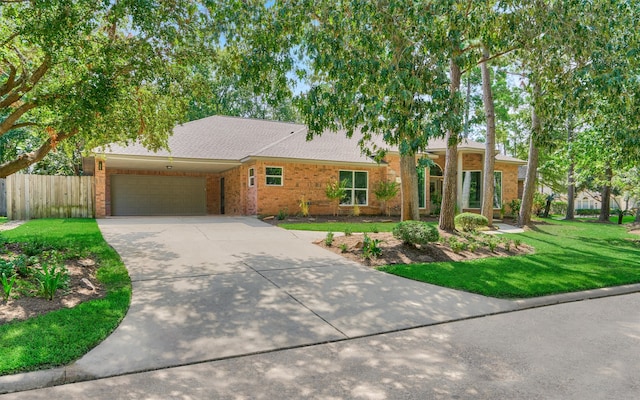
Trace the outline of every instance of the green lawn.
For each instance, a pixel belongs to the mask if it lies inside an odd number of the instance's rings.
[[[6,223],[7,221],[7,217],[0,217],[0,224]]]
[[[640,236],[628,234],[624,226],[583,221],[572,222],[545,220],[546,224],[537,225],[534,230],[521,234],[507,235],[512,238],[519,238],[536,249],[534,254],[525,256],[483,259],[464,262],[447,262],[423,264],[384,266],[381,270],[408,278],[499,298],[524,298],[634,283],[640,283]]]
[[[48,247],[83,254],[93,254],[97,259],[99,265],[98,276],[108,294],[104,298],[83,303],[74,308],[60,310],[27,320],[0,325],[0,375],[39,369],[68,364],[86,353],[107,337],[117,326],[124,316],[129,306],[131,294],[131,282],[126,269],[115,251],[104,241],[95,220],[83,219],[43,219],[30,221],[16,229],[0,233],[0,240],[12,242],[27,242],[37,246]]]
[[[397,222],[317,222],[319,223],[313,222],[309,223],[284,223],[277,225],[283,229],[296,230],[318,231],[331,232],[345,232],[347,229],[354,233],[369,232],[391,232],[394,226],[397,225]]]

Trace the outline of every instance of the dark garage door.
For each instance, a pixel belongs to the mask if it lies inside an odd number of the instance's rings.
[[[111,180],[111,215],[118,216],[147,215],[206,215],[206,183],[204,177],[151,176],[139,175],[112,175]]]

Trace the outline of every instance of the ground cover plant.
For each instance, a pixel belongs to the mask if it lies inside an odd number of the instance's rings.
[[[42,257],[43,252],[55,252],[63,261],[90,259],[96,262],[95,278],[102,295],[94,300],[85,301],[71,308],[64,307],[27,319],[0,323],[0,375],[51,367],[67,364],[83,355],[107,337],[124,317],[130,303],[131,283],[127,271],[116,252],[104,241],[94,219],[45,219],[31,221],[10,231],[0,232],[0,247],[5,255],[18,252],[26,257]],[[42,270],[40,278],[46,287],[46,295],[50,296],[62,277],[55,274],[63,268],[47,265],[47,271]],[[14,299],[10,299],[0,305],[3,314],[11,313]],[[64,294],[53,292],[54,301]],[[16,295],[28,296],[26,291]]]
[[[532,229],[522,234],[503,235],[511,240],[510,249],[525,244],[535,248],[535,253],[516,257],[493,257],[461,262],[450,261],[446,262],[389,265],[379,268],[384,271],[408,278],[494,297],[507,298],[527,298],[559,293],[585,290],[640,282],[640,242],[637,235],[628,234],[624,226],[597,223],[590,221],[564,221],[544,220],[534,225]]]

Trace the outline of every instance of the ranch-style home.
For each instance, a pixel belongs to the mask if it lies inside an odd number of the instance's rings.
[[[380,214],[382,205],[372,191],[379,181],[400,181],[399,153],[391,148],[380,164],[362,153],[355,137],[350,139],[342,132],[328,132],[310,141],[306,140],[307,128],[300,124],[221,116],[214,116],[178,125],[169,140],[170,151],[152,152],[137,144],[124,147],[115,145],[97,151],[93,157],[85,159],[85,172],[95,176],[96,217],[146,215],[275,215],[282,211],[297,214],[302,197],[310,204],[310,215],[330,215],[335,210],[324,194],[328,181],[347,181],[347,195],[340,203],[340,213],[351,214],[357,204],[360,214]],[[484,144],[466,141],[459,145],[458,210],[480,210]],[[423,156],[429,157],[434,163],[432,167],[419,170],[419,196],[421,209],[426,214],[438,209],[441,198],[446,145],[443,140],[433,140]],[[518,167],[526,162],[498,154],[495,166],[496,193],[494,202],[497,213],[501,205],[518,197]],[[392,212],[399,213],[400,195],[389,203]]]

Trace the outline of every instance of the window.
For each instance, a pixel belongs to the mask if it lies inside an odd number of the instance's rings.
[[[248,185],[249,187],[253,187],[255,184],[255,172],[254,168],[249,168],[248,173]]]
[[[500,171],[494,171],[494,195],[493,208],[498,209],[502,208],[502,172]]]
[[[368,174],[364,171],[339,171],[339,178],[340,182],[346,182],[346,192],[345,196],[341,201],[341,205],[368,205]]]
[[[425,179],[425,175],[426,169],[422,167],[418,166],[417,168],[418,186],[418,192],[419,208],[426,208],[426,194]]]
[[[282,186],[283,182],[283,167],[266,167],[266,185],[275,186]]]
[[[483,190],[482,183],[482,175],[481,171],[464,171],[463,176],[462,207],[465,208],[480,209],[482,205]],[[493,208],[499,209],[502,205],[502,171],[494,171],[494,185]]]
[[[464,171],[463,177],[463,181],[462,200],[463,198],[462,207],[463,209],[470,208],[475,208],[479,209],[481,206],[482,197],[481,182],[481,171]]]

